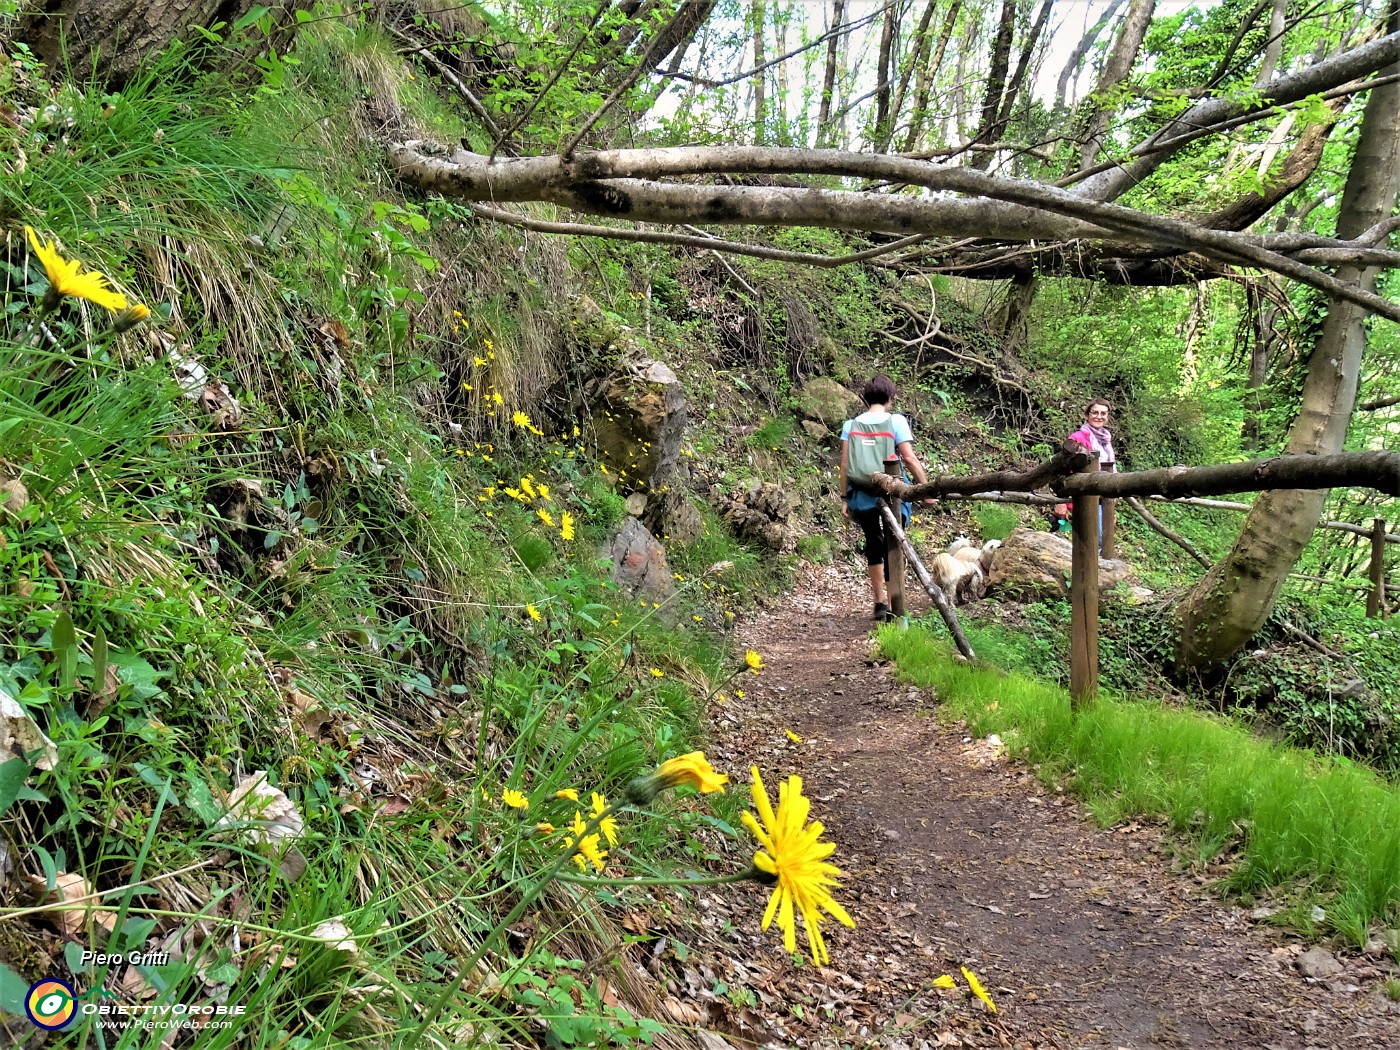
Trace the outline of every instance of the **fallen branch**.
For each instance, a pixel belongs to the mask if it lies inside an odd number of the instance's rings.
[[[1054,492],[1068,496],[1087,495],[1114,498],[1149,495],[1194,496],[1283,489],[1327,489],[1337,487],[1365,487],[1394,496],[1400,495],[1400,452],[1354,452],[1325,455],[1288,455],[1240,463],[1194,467],[1176,466],[1154,470],[1122,473],[1089,473],[1066,476],[1051,486]],[[902,498],[917,499],[921,495],[913,490]]]
[[[1193,498],[1174,498],[1159,495],[1145,497],[1152,500],[1176,505],[1242,512],[1247,512],[1252,509],[1250,504],[1241,502]],[[1318,528],[1342,531],[1367,537],[1371,537],[1371,528],[1353,523],[1327,520],[1318,523]],[[1384,539],[1386,543],[1400,544],[1400,534],[1386,533]]]
[[[881,496],[897,495],[906,502],[915,502],[926,498],[958,495],[967,496],[985,491],[1002,490],[1032,492],[1080,469],[1089,461],[1089,456],[1078,443],[1067,442],[1065,447],[1044,463],[1025,471],[1006,470],[963,477],[939,477],[911,486],[889,475],[875,475],[865,484],[851,483],[862,490]]]
[[[1188,553],[1197,563],[1207,570],[1212,566],[1211,561],[1183,536],[1168,527],[1148,511],[1139,500],[1129,496],[1124,502],[1137,513],[1152,529],[1172,542]]]
[[[882,502],[881,509],[886,527],[897,540],[910,564],[914,567],[916,575],[934,603],[954,640],[960,653],[969,660],[976,661],[975,653],[962,630],[956,613],[946,594],[931,578],[919,559],[913,546],[900,526],[890,508]]]

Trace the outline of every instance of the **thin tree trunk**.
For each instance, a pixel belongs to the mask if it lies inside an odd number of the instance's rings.
[[[1215,668],[1236,652],[1261,625],[1273,607],[1289,572],[1318,524],[1327,494],[1325,490],[1263,492],[1255,503],[1231,552],[1202,579],[1178,608],[1181,630],[1177,655],[1183,669]],[[1365,342],[1367,310],[1331,297],[1320,334],[1308,362],[1299,412],[1289,437],[1287,453],[1326,454],[1341,450],[1354,408]],[[1358,144],[1349,170],[1337,223],[1337,235],[1352,238],[1392,213],[1400,180],[1400,84],[1391,83],[1373,89],[1364,112]],[[1370,290],[1375,287],[1378,270],[1343,265],[1337,274]],[[1392,1],[1390,31],[1400,25],[1400,8]],[[1383,71],[1389,76],[1400,71],[1399,63]]]
[[[1282,54],[1287,0],[1274,0],[1269,28],[1269,35],[1264,56],[1255,80],[1256,86],[1264,87],[1272,78]]]
[[[838,63],[838,53],[843,47],[844,34],[833,32],[828,43],[823,83],[817,119],[815,142],[819,148],[832,142],[830,125]],[[831,28],[834,30],[842,24],[845,11],[846,0],[834,0]]]
[[[1012,110],[1024,86],[1027,74],[1036,48],[1048,20],[1054,0],[1042,0],[1041,9],[1024,43],[1014,71],[997,115],[996,122],[991,141],[995,142],[1001,139],[1009,122]]]
[[[1106,61],[1095,90],[1095,97],[1086,102],[1087,113],[1084,119],[1083,148],[1080,163],[1082,167],[1092,166],[1097,160],[1114,107],[1106,105],[1100,96],[1126,79],[1131,72],[1155,8],[1155,0],[1131,0],[1122,26]]]
[[[1117,13],[1124,0],[1112,0],[1111,6],[1097,22],[1087,30],[1068,58],[1058,78],[1053,110],[1059,110],[1064,107],[1070,82],[1077,75],[1088,52],[1096,42],[1103,30]]]
[[[766,0],[753,0],[751,12],[754,65],[759,71],[753,79],[754,121],[754,142],[758,145],[765,145],[767,116],[766,105],[766,72],[761,69],[766,60],[766,52],[764,42],[764,26],[766,18]]]
[[[915,36],[912,49],[903,70],[893,98],[892,109],[893,116],[877,148],[882,152],[887,151],[892,143],[899,115],[903,108],[911,79],[915,71],[923,69],[924,57],[929,50],[931,22],[938,0],[929,0],[915,32]]]
[[[877,152],[882,151],[878,144],[887,141],[891,132],[891,67],[895,36],[895,29],[898,21],[900,6],[895,3],[886,12],[882,27],[877,63],[876,104],[876,115],[874,136]]]
[[[916,85],[916,95],[908,133],[903,148],[903,152],[912,152],[916,147],[927,116],[931,87],[939,71],[962,6],[962,0],[953,0],[946,17],[936,46],[927,64],[919,69]]]
[[[1016,16],[1016,0],[1003,0],[1003,6],[990,58],[988,77],[978,127],[971,141],[975,143],[984,143],[992,141],[1003,94],[1005,89]],[[985,170],[992,160],[991,153],[981,153],[972,159],[972,167]]]

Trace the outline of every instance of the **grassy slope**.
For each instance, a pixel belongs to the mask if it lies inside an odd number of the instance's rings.
[[[615,793],[629,777],[697,743],[699,702],[736,670],[725,632],[736,605],[774,582],[777,567],[727,538],[710,513],[701,542],[673,553],[678,595],[663,608],[628,600],[600,580],[596,552],[623,508],[564,414],[584,368],[606,368],[606,345],[566,330],[569,289],[588,280],[559,244],[475,224],[462,208],[408,203],[381,182],[374,121],[410,122],[447,139],[469,132],[373,28],[325,21],[303,34],[285,81],[236,88],[192,72],[178,54],[115,97],[63,86],[53,118],[38,125],[26,169],[0,184],[0,214],[11,233],[0,373],[0,470],[23,485],[29,505],[0,521],[0,684],[55,741],[57,761],[5,807],[2,827],[26,873],[50,885],[78,875],[114,911],[0,921],[0,999],[13,1012],[27,982],[54,974],[91,988],[107,969],[78,966],[73,944],[111,951],[176,944],[186,961],[140,971],[165,1002],[217,999],[246,1005],[247,1016],[207,1045],[293,1046],[412,1043],[428,1033],[455,1045],[489,1029],[523,1037],[543,1023],[569,1041],[654,1039],[646,990],[633,988],[632,1011],[604,1004],[573,960],[607,953],[622,934],[591,900],[552,890],[527,917],[538,936],[497,948],[489,978],[466,966],[504,911],[558,853],[557,839],[531,830],[536,820],[567,826],[575,807],[556,790]],[[48,318],[52,345],[18,349],[42,286],[13,230],[29,222],[140,300],[164,305],[144,328],[110,338],[100,317],[67,306]],[[735,823],[735,801],[629,816],[613,859],[632,874],[703,862],[742,866],[747,855],[715,830]],[[216,825],[229,791],[256,770],[286,795],[306,825],[290,869]],[[227,382],[242,421],[222,428],[171,379],[173,344],[204,380]],[[591,289],[617,323],[642,321],[623,254]],[[2,88],[16,109],[43,104],[45,71],[17,64]],[[713,333],[665,328],[665,337],[699,351]],[[506,787],[529,796],[528,819],[501,804]],[[350,954],[319,924],[338,921],[357,942]],[[551,492],[515,500],[523,477]],[[541,434],[509,422],[515,410],[533,415]],[[72,944],[64,952],[55,923],[68,921]]]

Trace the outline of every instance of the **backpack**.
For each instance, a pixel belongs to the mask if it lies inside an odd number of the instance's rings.
[[[875,474],[884,474],[886,460],[896,457],[896,443],[891,414],[886,413],[882,418],[874,417],[868,412],[852,419],[847,442],[847,479],[849,487],[862,492],[877,493],[868,483]]]

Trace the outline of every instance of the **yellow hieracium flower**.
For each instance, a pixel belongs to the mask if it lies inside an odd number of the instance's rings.
[[[751,672],[756,674],[763,670],[765,665],[761,656],[756,650],[748,649],[745,655],[745,663],[747,667]]]
[[[716,772],[701,751],[696,751],[664,761],[656,771],[655,776],[667,787],[686,785],[694,787],[702,794],[715,793],[724,793],[724,786],[729,780],[728,775]]]
[[[572,541],[575,537],[574,518],[569,512],[562,512],[559,521],[559,525],[561,538],[565,541]]]
[[[635,777],[626,787],[625,791],[627,799],[637,805],[649,805],[661,791],[680,786],[692,786],[702,793],[724,793],[724,784],[728,782],[728,776],[716,772],[702,752],[696,751],[664,761],[652,774]]]
[[[595,818],[602,817],[598,824],[599,830],[606,839],[610,846],[615,846],[618,840],[617,827],[617,821],[611,816],[602,816],[608,809],[606,797],[594,791],[591,796],[592,807],[591,816]]]
[[[578,802],[580,797],[577,789],[569,788],[556,791],[555,796],[558,799],[568,800]]]
[[[502,800],[504,804],[511,808],[523,811],[529,810],[529,802],[524,793],[514,789],[505,789],[502,794]]]
[[[537,517],[547,526],[552,528],[556,525],[553,517],[546,509],[538,508],[536,512]]]
[[[766,931],[775,919],[783,933],[785,950],[796,952],[795,911],[801,914],[814,963],[822,964],[831,961],[820,930],[824,911],[845,925],[854,926],[853,920],[829,893],[841,871],[825,860],[835,851],[835,844],[819,841],[825,829],[821,822],[807,823],[811,803],[802,793],[802,779],[795,775],[780,785],[778,808],[774,811],[756,766],[752,768],[751,795],[760,820],[746,810],[740,818],[764,848],[754,853],[754,867],[777,882],[760,924]]]
[[[992,1013],[996,1013],[997,1009],[994,1003],[974,973],[966,967],[962,967],[961,971],[968,984],[971,991],[977,998],[983,1001]]]
[[[45,306],[50,309],[57,305],[57,298],[64,296],[86,299],[113,312],[125,311],[129,306],[125,297],[111,288],[105,275],[96,271],[82,272],[81,263],[76,260],[65,260],[58,251],[55,242],[41,242],[33,229],[26,225],[25,230],[30,246],[44,268],[54,301],[49,301],[50,295],[45,295]]]
[[[526,608],[526,612],[532,621],[542,621],[543,618],[541,613],[535,605],[527,603]]]
[[[607,851],[601,848],[599,833],[584,834],[588,827],[580,813],[576,810],[571,827],[572,834],[564,839],[564,847],[572,851],[574,861],[581,871],[587,871],[587,863],[592,863],[598,871],[602,871],[606,863]]]

